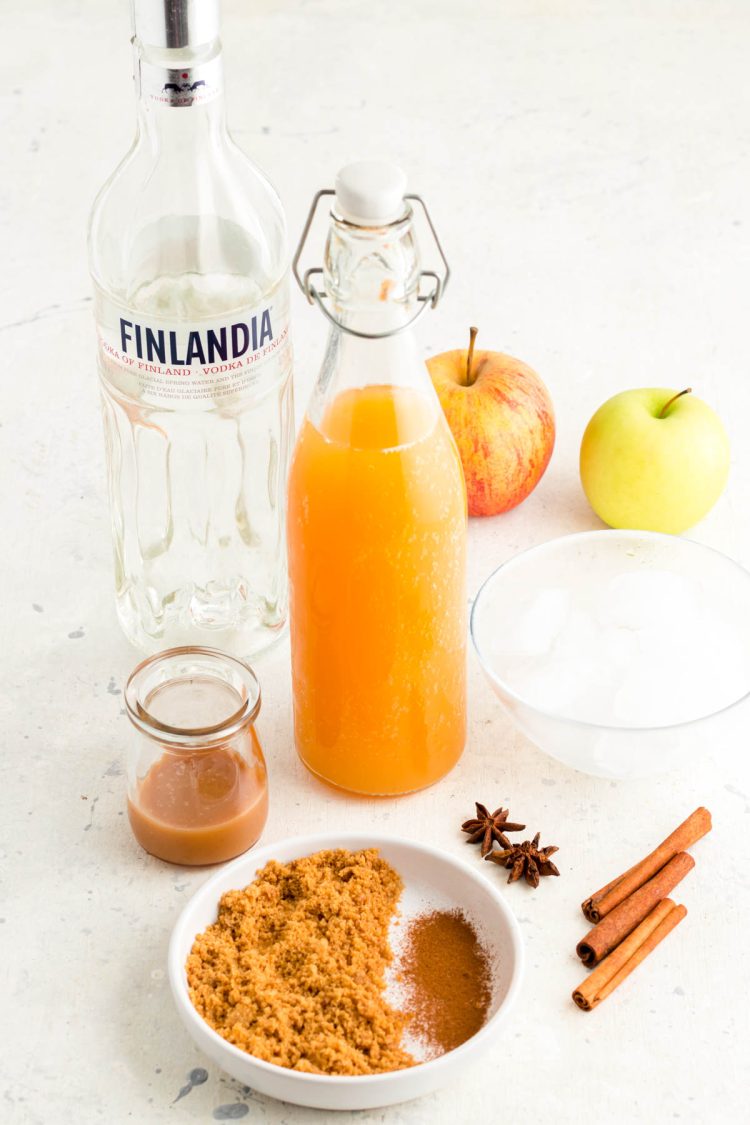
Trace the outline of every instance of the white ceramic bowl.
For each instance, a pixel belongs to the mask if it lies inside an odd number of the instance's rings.
[[[481,587],[472,607],[471,630],[474,646],[489,681],[514,723],[543,751],[578,770],[598,776],[621,779],[659,774],[688,764],[710,749],[742,747],[750,709],[750,573],[725,555],[688,539],[646,532],[609,530],[579,533],[555,539],[517,555],[494,571]],[[636,643],[631,655],[613,652],[613,666],[603,674],[610,677],[622,676],[622,683],[642,683],[650,709],[649,723],[592,721],[585,718],[602,672],[602,660],[580,662],[573,673],[571,661],[559,660],[559,674],[548,675],[549,699],[530,698],[528,670],[534,635],[524,650],[524,623],[534,597],[543,591],[552,606],[564,599],[576,606],[602,606],[602,596],[625,574],[632,595],[636,589],[631,577],[647,571],[659,577],[668,596],[671,581],[682,583],[688,606],[699,604],[689,591],[699,594],[701,610],[730,623],[733,644],[708,650],[706,636],[698,629],[664,626],[667,642],[672,629],[673,668],[666,659],[652,674]],[[659,711],[667,695],[664,685],[678,660],[688,674],[694,666],[694,687],[688,687],[689,675],[670,689],[673,694],[685,685],[678,709],[691,717],[678,722]],[[568,673],[583,690],[576,704],[560,702],[567,689],[562,682]],[[658,604],[641,607],[647,629],[651,619],[647,616]],[[629,612],[639,611],[637,593]],[[717,707],[705,702],[712,698],[722,701]],[[645,635],[631,629],[631,640]],[[543,621],[535,623],[543,635]],[[549,660],[546,650],[538,659]]]
[[[523,951],[518,923],[491,879],[496,870],[486,873],[478,863],[471,867],[431,846],[375,834],[325,834],[294,838],[254,850],[222,868],[201,887],[185,907],[173,931],[168,954],[169,981],[179,1014],[193,1040],[213,1062],[238,1080],[261,1093],[294,1104],[332,1110],[354,1110],[381,1107],[416,1098],[451,1082],[498,1039],[504,1020],[521,984]],[[460,908],[475,925],[494,966],[493,997],[488,1020],[481,1030],[463,1045],[438,1058],[404,1070],[369,1076],[327,1076],[297,1072],[261,1061],[224,1040],[201,1017],[190,1002],[184,966],[196,936],[216,919],[219,899],[227,890],[244,888],[270,859],[286,862],[329,848],[359,849],[377,846],[383,857],[397,869],[406,884],[401,906],[404,918],[420,907]]]

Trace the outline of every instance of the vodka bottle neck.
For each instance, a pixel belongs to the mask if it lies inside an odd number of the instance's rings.
[[[147,47],[134,38],[134,66],[138,105],[139,126],[143,134],[161,148],[171,145],[181,146],[211,136],[217,137],[226,132],[221,47],[219,39],[198,48],[188,47],[177,49]]]

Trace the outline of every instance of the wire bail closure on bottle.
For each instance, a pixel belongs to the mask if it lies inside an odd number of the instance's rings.
[[[316,193],[311,205],[292,264],[293,273],[298,284],[310,304],[315,303],[330,322],[342,331],[359,338],[368,339],[380,339],[395,335],[414,324],[428,307],[435,308],[442,297],[450,276],[450,268],[426,205],[420,195],[408,194],[403,197],[405,201],[418,203],[422,209],[444,268],[443,277],[434,271],[420,270],[418,286],[425,277],[431,279],[434,285],[427,294],[417,294],[419,306],[415,314],[404,324],[386,331],[370,333],[353,329],[339,321],[325,303],[327,293],[316,288],[312,278],[325,272],[321,267],[313,267],[300,274],[299,263],[321,199],[327,196],[335,196],[336,192],[332,189],[322,189]]]

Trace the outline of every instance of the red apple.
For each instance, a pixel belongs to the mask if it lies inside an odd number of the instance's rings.
[[[553,406],[547,389],[536,373],[520,360],[499,352],[473,350],[478,329],[471,328],[469,350],[452,350],[428,359],[427,368],[458,447],[465,474],[470,515],[485,516],[502,513],[520,504],[537,485],[547,466],[554,448],[555,430]]]

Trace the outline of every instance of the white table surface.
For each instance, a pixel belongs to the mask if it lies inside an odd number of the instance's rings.
[[[480,325],[482,344],[512,351],[536,367],[554,394],[560,436],[551,466],[534,496],[509,516],[473,523],[470,533],[470,586],[523,546],[597,524],[581,493],[575,461],[587,417],[609,394],[632,385],[691,385],[722,414],[734,446],[730,486],[714,511],[692,534],[750,564],[750,390],[747,304],[750,287],[750,118],[746,76],[750,10],[745,0],[407,0],[224,0],[228,111],[235,135],[278,185],[296,238],[312,194],[348,159],[374,154],[395,157],[430,203],[455,273],[444,304],[420,329],[425,354],[462,345],[469,322]],[[0,1054],[0,1120],[8,1125],[245,1120],[294,1125],[335,1117],[266,1100],[223,1075],[196,1051],[176,1018],[164,973],[168,936],[179,910],[207,872],[165,866],[138,850],[124,816],[123,752],[129,736],[120,693],[135,656],[116,627],[85,231],[90,199],[131,141],[134,124],[127,6],[113,0],[3,0],[1,222],[2,691],[0,972],[7,1025]],[[270,769],[273,802],[264,842],[303,832],[365,827],[427,839],[475,863],[457,827],[477,798],[506,805],[559,849],[560,879],[505,890],[525,937],[529,965],[521,997],[501,1044],[458,1084],[420,1102],[356,1116],[362,1122],[719,1122],[748,1122],[749,1035],[747,953],[750,912],[750,782],[747,747],[708,747],[706,763],[684,774],[626,784],[587,778],[549,760],[510,727],[470,656],[470,735],[465,757],[447,780],[425,793],[396,801],[360,801],[331,793],[308,777],[292,750],[288,646],[283,645],[257,664],[266,699],[260,725]],[[569,995],[583,974],[573,949],[586,927],[578,906],[584,895],[645,853],[699,803],[711,807],[716,829],[693,850],[698,866],[678,891],[689,917],[624,987],[592,1015],[575,1009]],[[303,406],[323,350],[325,326],[296,293],[294,328],[298,406]],[[207,1067],[208,1080],[177,1099],[195,1067]]]

